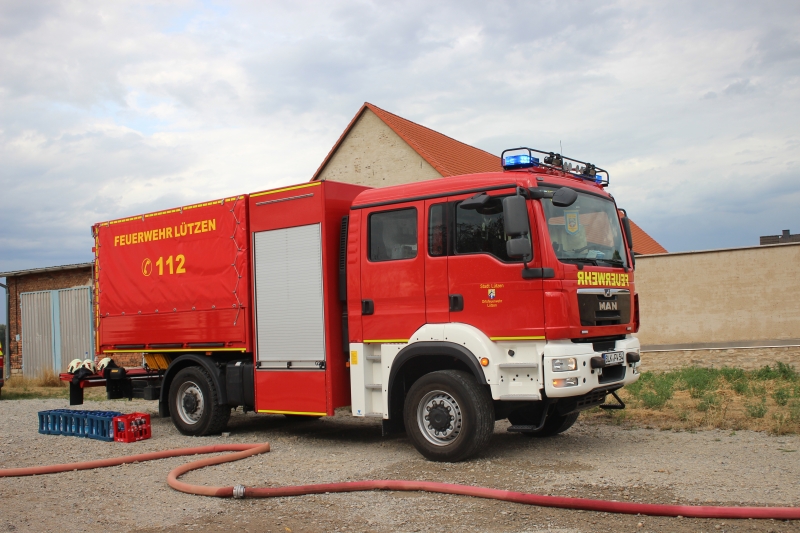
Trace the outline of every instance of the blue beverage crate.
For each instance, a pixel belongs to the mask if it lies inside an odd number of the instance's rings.
[[[61,409],[41,411],[38,414],[40,434],[75,436],[106,441],[114,441],[113,418],[122,413],[114,411],[92,411]]]
[[[121,412],[107,411],[90,411],[87,417],[87,430],[85,436],[93,439],[111,442],[114,438],[113,418],[122,414]]]

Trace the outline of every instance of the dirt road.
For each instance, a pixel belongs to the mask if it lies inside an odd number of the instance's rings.
[[[499,421],[489,448],[479,458],[458,465],[426,462],[403,436],[382,438],[378,421],[353,419],[346,413],[314,421],[293,422],[283,417],[233,413],[227,437],[190,438],[180,435],[168,420],[153,417],[153,439],[133,444],[107,443],[71,437],[38,435],[36,412],[65,406],[65,400],[24,400],[0,402],[0,468],[58,463],[225,442],[271,442],[272,453],[187,474],[185,481],[215,485],[271,486],[366,479],[415,479],[469,484],[526,492],[656,503],[800,506],[800,437],[746,432],[701,431],[696,433],[635,429],[578,422],[569,432],[551,439],[537,440],[506,432],[507,423]],[[308,496],[267,500],[222,500],[179,494],[165,485],[166,472],[187,460],[179,458],[140,464],[38,477],[0,479],[0,531],[206,531],[341,532],[437,531],[536,532],[653,531],[800,531],[800,521],[711,520],[633,516],[541,508],[465,497],[416,493],[376,492]],[[155,412],[155,402],[89,402],[84,408]]]

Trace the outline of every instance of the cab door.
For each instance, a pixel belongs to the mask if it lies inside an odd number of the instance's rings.
[[[460,204],[467,196],[451,198],[450,211],[450,223],[452,239],[452,253],[448,257],[448,279],[450,310],[450,321],[468,324],[478,328],[493,340],[536,340],[544,338],[543,284],[541,279],[522,279],[523,262],[509,257],[506,252],[506,240],[501,197],[515,193],[510,191],[506,194],[494,193],[483,207],[476,209],[465,209]],[[541,256],[534,226],[535,222],[528,201],[528,211],[531,227],[533,259],[528,265],[529,269],[541,267]]]
[[[425,323],[425,253],[421,245],[423,232],[424,202],[407,202],[364,210],[362,217],[361,239],[366,245],[362,251],[361,266],[362,325],[364,342],[407,342],[413,333]]]

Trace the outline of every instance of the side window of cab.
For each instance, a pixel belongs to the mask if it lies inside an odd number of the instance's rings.
[[[369,215],[368,228],[368,259],[373,262],[389,261],[416,258],[418,250],[417,219],[417,208],[406,208],[389,211],[375,212]]]
[[[485,205],[477,209],[470,209],[462,207],[461,202],[457,203],[455,209],[455,254],[489,254],[504,262],[517,262],[521,260],[509,257],[507,252],[506,243],[509,238],[505,233],[505,229],[502,197],[492,197]]]

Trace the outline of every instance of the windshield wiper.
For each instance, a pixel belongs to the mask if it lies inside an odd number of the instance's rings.
[[[570,257],[566,258],[558,258],[563,262],[578,262],[591,264],[595,266],[598,266],[597,260],[592,258],[585,258]]]
[[[597,259],[597,261],[599,261],[615,266],[624,267],[625,263],[621,260],[613,259]]]

